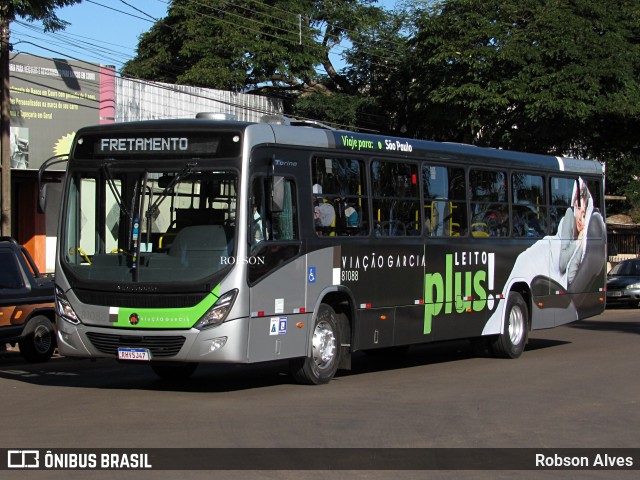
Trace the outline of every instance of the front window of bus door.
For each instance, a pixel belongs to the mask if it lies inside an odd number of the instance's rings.
[[[251,255],[248,260],[249,268],[249,280],[252,284],[282,264],[287,260],[298,255],[300,250],[298,218],[298,206],[296,186],[291,179],[284,179],[284,196],[282,208],[276,211],[271,209],[271,178],[261,176],[253,179],[250,198],[249,233],[249,242],[251,246]]]

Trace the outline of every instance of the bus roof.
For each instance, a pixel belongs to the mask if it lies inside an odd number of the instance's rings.
[[[528,153],[482,147],[464,144],[439,142],[391,136],[359,133],[346,131],[267,123],[257,123],[199,118],[184,119],[151,120],[84,127],[77,132],[76,139],[86,135],[123,135],[130,133],[183,131],[188,132],[200,132],[209,130],[236,131],[243,131],[249,136],[263,142],[285,145],[302,146],[373,155],[379,154],[392,155],[409,159],[431,159],[435,161],[452,161],[463,158],[467,161],[478,159],[478,165],[495,166],[506,166],[521,168],[540,168],[553,171],[601,175],[603,171],[602,165],[597,161]]]

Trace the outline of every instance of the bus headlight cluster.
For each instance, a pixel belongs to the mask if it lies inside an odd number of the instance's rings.
[[[224,322],[233,305],[238,292],[238,289],[233,289],[219,297],[215,303],[201,318],[194,326],[195,329],[201,330],[217,326]]]
[[[56,286],[55,293],[55,299],[56,311],[59,316],[63,319],[72,324],[76,325],[81,323],[79,318],[67,298],[64,292],[60,288]]]

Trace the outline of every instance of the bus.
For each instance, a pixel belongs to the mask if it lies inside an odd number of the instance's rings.
[[[605,304],[606,244],[602,166],[599,162],[337,130],[276,116],[254,124],[207,115],[189,119],[157,120],[84,127],[77,132],[69,157],[63,189],[55,268],[58,349],[66,357],[111,358],[126,362],[147,362],[161,378],[188,378],[200,363],[249,364],[287,359],[294,381],[305,384],[329,383],[339,369],[350,369],[353,352],[398,353],[415,344],[469,338],[474,351],[506,358],[519,358],[532,330],[554,327],[602,313]]]

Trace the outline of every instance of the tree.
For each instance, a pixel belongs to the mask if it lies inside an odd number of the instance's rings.
[[[0,98],[1,111],[0,120],[1,163],[2,167],[1,182],[1,233],[5,236],[11,236],[11,195],[10,152],[9,72],[9,54],[11,50],[10,39],[10,23],[17,18],[23,18],[29,21],[41,20],[46,31],[56,31],[64,28],[67,23],[56,16],[54,9],[82,2],[80,0],[3,0],[0,6],[0,29],[1,35],[0,68],[2,80],[2,90]]]
[[[367,131],[374,131],[382,133],[402,132],[406,131],[406,125],[408,70],[406,61],[409,51],[406,28],[411,16],[410,11],[403,9],[395,12],[380,11],[370,12],[366,28],[364,22],[357,31],[352,31],[350,37],[351,47],[345,50],[343,56],[346,66],[343,70],[343,80],[350,88],[342,88],[328,75],[325,80],[329,91],[338,93],[330,95],[315,93],[299,96],[291,109],[295,114],[307,117],[322,119],[332,123],[354,127]]]
[[[239,0],[231,4],[223,0],[203,0],[199,2],[174,0],[166,17],[155,24],[150,31],[141,36],[136,57],[124,65],[123,74],[156,81],[267,94],[284,98],[287,111],[345,125],[360,125],[362,112],[377,109],[371,103],[368,88],[373,77],[371,68],[367,74],[361,69],[338,71],[329,54],[346,39],[354,46],[343,55],[346,59],[360,58],[363,67],[365,56],[354,56],[349,53],[367,51],[374,56],[373,50],[379,47],[374,40],[393,17],[374,5],[377,0]],[[322,104],[334,106],[320,116]],[[304,98],[296,108],[292,102]]]
[[[596,0],[446,0],[423,11],[418,21],[419,32],[414,40],[414,85],[411,92],[414,106],[414,134],[478,144],[548,153],[598,156],[607,151],[637,148],[637,141],[626,135],[617,135],[614,130],[637,128],[640,117],[640,21],[640,8],[637,2],[626,0],[603,2]]]

